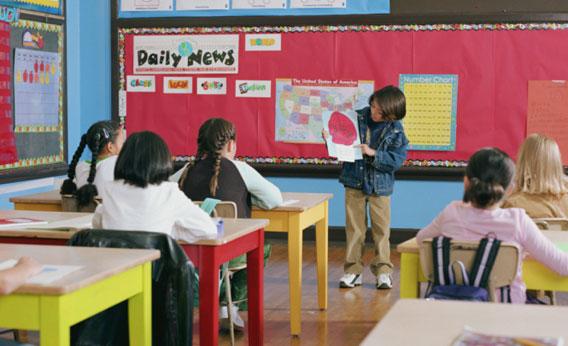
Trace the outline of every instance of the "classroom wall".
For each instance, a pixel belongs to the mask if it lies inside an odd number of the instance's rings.
[[[68,24],[67,41],[68,54],[67,58],[68,78],[68,128],[69,152],[71,156],[79,141],[81,134],[95,121],[109,118],[111,104],[110,65],[110,0],[67,0],[67,20]],[[392,199],[392,226],[396,228],[422,228],[450,201],[461,197],[462,186],[460,182],[397,181]],[[568,3],[563,0],[549,0],[536,2],[529,0],[463,1],[430,0],[391,0],[391,8],[394,15],[455,13],[471,15],[491,15],[507,13],[568,12]],[[317,191],[333,193],[334,197],[330,203],[330,226],[344,226],[344,189],[335,179],[299,178],[274,178],[269,178],[284,191]],[[0,185],[0,209],[12,208],[7,199],[13,195],[30,193],[52,189],[57,179],[48,178],[25,183],[5,184]]]
[[[111,110],[110,65],[110,1],[100,0],[67,0],[67,35],[66,39],[67,47],[67,74],[68,156],[71,157],[80,140],[81,134],[85,132],[92,123],[99,120],[110,119]],[[9,199],[14,196],[52,190],[59,185],[63,177],[34,180],[20,183],[0,184],[0,209],[13,209]]]

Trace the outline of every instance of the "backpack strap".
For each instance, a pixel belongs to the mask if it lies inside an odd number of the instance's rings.
[[[451,238],[441,236],[433,239],[432,242],[432,248],[434,272],[434,285],[444,285],[451,284],[453,280],[451,280],[449,271],[450,265],[450,246]]]
[[[475,256],[474,262],[471,270],[472,286],[487,288],[489,276],[495,262],[501,242],[500,240],[493,238],[486,238],[481,239],[481,240]]]

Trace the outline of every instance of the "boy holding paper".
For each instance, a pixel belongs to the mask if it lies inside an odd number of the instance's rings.
[[[346,259],[344,265],[344,275],[340,281],[340,287],[351,288],[362,284],[362,273],[364,266],[362,260],[367,223],[367,204],[369,208],[372,232],[375,248],[375,256],[369,268],[376,277],[376,287],[380,289],[392,287],[392,264],[390,260],[390,196],[393,192],[394,172],[400,168],[406,158],[408,141],[400,121],[406,114],[406,102],[404,94],[397,87],[387,86],[371,94],[369,101],[369,106],[357,111],[357,120],[361,143],[359,146],[364,157],[353,162],[344,162],[339,180],[345,187],[346,233]]]

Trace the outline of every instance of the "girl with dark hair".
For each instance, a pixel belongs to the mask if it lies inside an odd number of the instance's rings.
[[[559,274],[568,276],[568,255],[559,249],[539,231],[536,225],[523,209],[518,208],[502,209],[501,205],[506,195],[511,192],[515,169],[514,163],[507,154],[496,148],[486,148],[478,151],[470,158],[464,179],[464,190],[463,201],[455,201],[445,208],[433,221],[430,225],[418,232],[416,239],[419,243],[425,239],[443,236],[462,241],[477,241],[491,235],[504,242],[514,243],[524,252],[529,252],[531,256]],[[517,275],[511,286],[511,302],[516,303],[524,303],[526,299],[526,288],[522,280],[521,264],[519,260]]]
[[[238,218],[251,218],[251,205],[254,204],[265,209],[272,209],[282,203],[282,196],[278,188],[263,177],[253,168],[244,162],[234,160],[236,152],[236,131],[234,126],[231,122],[221,118],[211,118],[204,122],[199,129],[198,138],[198,146],[195,163],[186,165],[179,183],[180,187],[188,197],[194,200],[203,200],[210,197],[225,201],[232,201],[236,203]],[[233,274],[231,280],[233,300],[240,300],[246,296],[246,270],[240,270]],[[238,309],[234,304],[231,313],[234,324],[238,331],[244,327],[244,322],[237,313]],[[229,313],[224,305],[220,310],[221,322],[224,326]],[[229,267],[236,263],[244,263],[244,256],[240,256],[229,262]],[[270,253],[270,245],[265,245],[263,258],[267,259]],[[238,308],[245,309],[246,304],[240,304]]]
[[[124,142],[124,133],[121,126],[117,122],[111,121],[99,121],[91,126],[86,133],[82,135],[80,143],[72,158],[68,171],[68,179],[65,180],[59,192],[63,195],[76,195],[79,207],[89,205],[98,194],[97,187],[103,183],[114,180],[114,169],[118,155]],[[91,160],[79,162],[85,148],[88,147],[92,154]]]
[[[189,198],[196,200],[203,200],[208,197],[235,202],[237,206],[238,218],[251,218],[251,205],[254,204],[265,209],[272,209],[282,203],[282,196],[278,188],[263,177],[253,168],[244,162],[234,160],[236,152],[236,131],[233,123],[221,118],[211,118],[203,123],[199,130],[198,139],[198,147],[195,162],[186,166],[180,179],[179,186]]]
[[[214,239],[217,235],[217,229],[212,219],[181,192],[176,183],[169,182],[168,178],[172,171],[171,153],[163,139],[153,132],[146,131],[132,134],[126,141],[122,150],[118,157],[114,173],[115,180],[103,185],[99,191],[102,198],[103,203],[97,207],[93,220],[93,228],[152,231],[169,234],[176,239],[192,243],[201,239]]]

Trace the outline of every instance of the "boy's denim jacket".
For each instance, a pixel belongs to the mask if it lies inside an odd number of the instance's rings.
[[[375,157],[364,156],[363,160],[357,160],[353,163],[344,161],[339,181],[346,187],[362,190],[364,179],[371,179],[374,187],[374,194],[381,196],[387,196],[392,194],[394,182],[394,172],[400,168],[406,158],[408,141],[404,133],[402,125],[399,121],[389,121],[388,125],[381,131],[378,143],[369,143],[369,147],[377,151]],[[370,106],[357,111],[357,115],[361,143],[367,143],[367,117],[370,116]],[[371,174],[365,174],[369,169]]]

